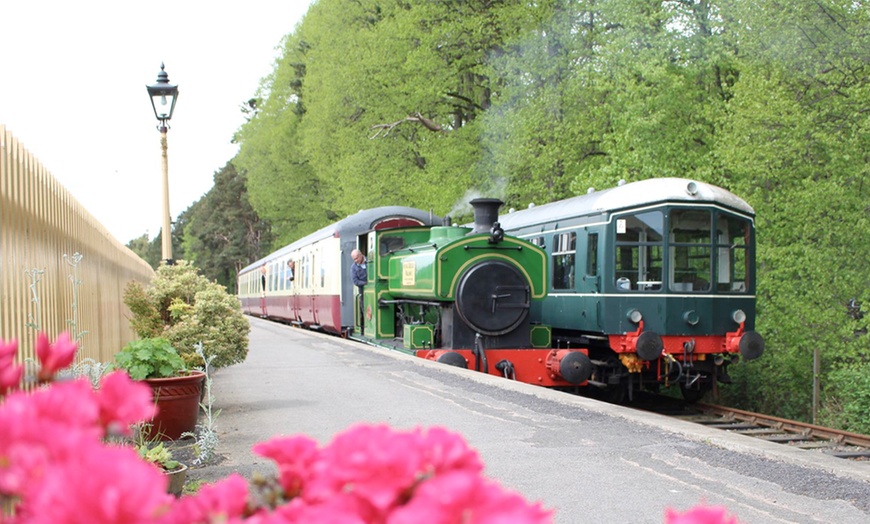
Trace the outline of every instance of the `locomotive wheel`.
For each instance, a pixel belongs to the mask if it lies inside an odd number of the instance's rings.
[[[457,287],[456,298],[456,312],[469,327],[482,334],[492,336],[504,335],[513,331],[526,319],[529,309],[530,286],[526,279],[515,267],[500,261],[487,260],[475,265],[462,276]]]
[[[446,352],[439,356],[436,361],[440,363],[456,367],[467,369],[467,363],[465,359],[460,353],[452,352]]]

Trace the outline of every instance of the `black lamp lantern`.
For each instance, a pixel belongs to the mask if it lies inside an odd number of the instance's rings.
[[[173,113],[178,94],[178,86],[169,84],[168,76],[164,69],[165,64],[161,63],[161,69],[155,84],[146,87],[150,96],[153,109],[156,117],[160,123],[157,128],[161,136],[163,183],[163,206],[162,247],[163,260],[168,265],[173,264],[171,234],[171,221],[169,201],[169,187],[167,142],[168,122],[171,118]]]
[[[171,120],[178,94],[178,86],[169,84],[168,74],[165,72],[163,63],[161,63],[161,70],[158,75],[156,83],[146,87],[151,98],[152,106],[156,117],[160,122],[160,127],[166,127],[166,122]]]

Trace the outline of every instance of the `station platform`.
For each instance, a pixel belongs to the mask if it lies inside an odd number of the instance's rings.
[[[216,425],[220,440],[217,459],[190,470],[188,479],[214,481],[235,471],[250,479],[255,473],[272,474],[272,463],[253,454],[252,445],[278,435],[306,434],[325,445],[337,434],[359,423],[385,423],[399,429],[440,426],[461,434],[482,457],[486,476],[555,512],[556,523],[662,523],[666,507],[682,511],[699,504],[724,506],[742,523],[870,523],[870,462],[853,462],[685,422],[419,359],[408,355],[251,317],[250,351],[244,363],[218,370],[213,376],[214,407],[221,410]]]

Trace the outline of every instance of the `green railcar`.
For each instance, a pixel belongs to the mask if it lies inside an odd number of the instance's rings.
[[[506,231],[545,248],[550,272],[546,299],[533,306],[531,320],[552,326],[554,346],[587,347],[594,367],[591,382],[615,400],[638,389],[656,389],[677,384],[688,399],[696,399],[728,379],[727,366],[742,357],[748,361],[759,357],[764,350],[763,338],[754,331],[755,305],[755,235],[754,212],[748,203],[723,188],[687,179],[665,178],[640,181],[504,215],[499,220]]]

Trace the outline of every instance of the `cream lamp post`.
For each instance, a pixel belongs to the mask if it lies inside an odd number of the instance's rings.
[[[171,233],[171,220],[169,202],[169,188],[167,142],[168,122],[172,116],[178,95],[178,86],[169,84],[168,74],[164,71],[164,64],[161,62],[161,70],[158,75],[156,83],[146,87],[150,97],[155,116],[159,122],[158,129],[161,134],[163,187],[163,215],[162,238],[162,259],[168,265],[173,265]]]

